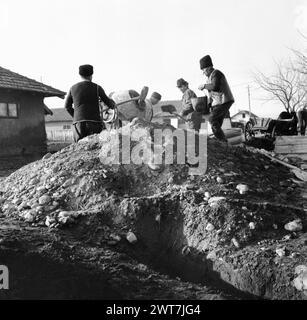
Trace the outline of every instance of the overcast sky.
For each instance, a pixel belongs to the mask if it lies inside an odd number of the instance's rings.
[[[235,105],[231,108],[232,114],[239,109],[248,109],[247,85],[251,85],[252,111],[261,116],[274,116],[280,112],[278,105],[261,101],[261,94],[253,82],[252,71],[257,69],[270,73],[273,69],[273,60],[285,59],[290,53],[289,48],[307,48],[307,41],[300,36],[298,31],[307,32],[307,2],[301,0],[88,0],[0,0],[0,31],[1,37],[0,66],[43,82],[67,92],[71,85],[78,81],[78,65],[88,63],[94,65],[94,81],[99,83],[108,92],[124,89],[134,89],[138,91],[145,85],[149,86],[150,92],[157,91],[161,93],[164,99],[181,99],[181,94],[176,87],[176,80],[181,77],[187,80],[198,96],[203,94],[196,88],[204,81],[199,66],[199,59],[206,54],[211,54],[214,66],[224,72],[229,82],[236,100]],[[48,105],[52,107],[62,107],[64,101],[60,99],[49,99]]]

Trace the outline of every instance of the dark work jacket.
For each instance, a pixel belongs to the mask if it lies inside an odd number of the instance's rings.
[[[72,86],[68,93],[65,103],[65,107],[68,112],[73,118],[73,123],[84,121],[88,121],[101,122],[99,99],[104,103],[110,108],[114,108],[114,102],[108,98],[101,86],[98,85],[90,81],[82,81]],[[71,106],[74,105],[74,108]]]

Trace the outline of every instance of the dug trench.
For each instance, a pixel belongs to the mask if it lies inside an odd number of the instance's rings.
[[[26,282],[21,282],[27,290],[20,293],[17,286],[8,292],[11,298],[24,296],[57,297],[73,298],[78,297],[150,299],[306,299],[304,292],[293,285],[296,267],[307,263],[306,208],[306,199],[302,199],[300,192],[306,188],[291,172],[261,155],[252,153],[244,147],[229,149],[213,140],[208,142],[208,168],[205,174],[197,176],[188,175],[188,165],[165,165],[156,172],[146,165],[105,165],[101,159],[101,148],[113,148],[114,144],[93,136],[18,170],[6,178],[0,186],[0,208],[2,212],[0,234],[0,262],[13,266],[12,276],[17,282],[32,279],[36,284],[45,279],[46,286],[51,286],[50,295],[33,290],[33,296]],[[138,122],[131,125],[131,130],[140,126],[151,130],[158,125]],[[249,187],[247,193],[241,194],[237,188],[240,183]],[[288,230],[284,226],[294,221],[300,228]],[[23,277],[22,259],[28,267],[28,275]],[[79,285],[72,285],[77,277]]]

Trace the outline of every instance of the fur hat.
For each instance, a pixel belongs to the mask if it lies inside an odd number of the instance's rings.
[[[79,66],[79,75],[85,77],[91,76],[93,73],[93,66],[88,64],[84,65]]]
[[[158,92],[153,92],[151,96],[151,97],[156,99],[160,101],[162,97],[161,94],[157,93]]]
[[[200,69],[203,69],[208,67],[212,67],[213,65],[212,60],[210,56],[211,55],[208,55],[204,56],[204,57],[200,59]]]

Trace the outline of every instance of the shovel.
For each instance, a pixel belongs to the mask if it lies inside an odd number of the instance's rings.
[[[174,115],[178,117],[184,121],[187,122],[188,122],[190,121],[185,119],[176,112],[177,111],[174,105],[164,105],[160,107],[163,112],[166,112]]]

